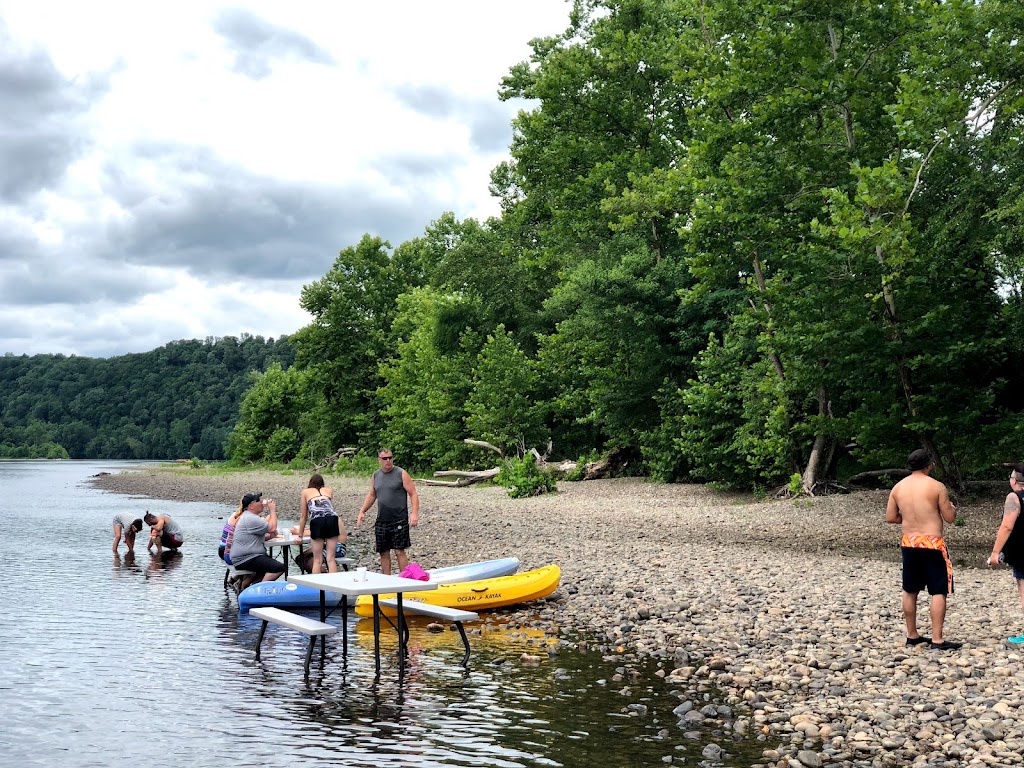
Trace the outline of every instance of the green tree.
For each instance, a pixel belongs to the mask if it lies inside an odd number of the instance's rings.
[[[397,355],[380,366],[383,385],[379,391],[384,424],[381,440],[401,456],[407,465],[420,468],[465,466],[473,461],[473,456],[462,442],[466,436],[463,425],[466,413],[465,404],[470,391],[473,356],[463,346],[463,342],[442,341],[439,337],[448,332],[446,323],[458,314],[459,298],[440,294],[432,288],[418,288],[399,298],[399,314],[395,323]],[[461,341],[466,328],[460,328],[455,335]],[[472,348],[471,333],[465,340],[465,346]]]
[[[477,358],[473,373],[472,389],[467,404],[466,429],[476,438],[492,443],[505,453],[514,448],[519,457],[545,439],[543,404],[536,402],[537,374],[535,364],[528,358],[503,326],[499,325],[494,334],[488,336]]]
[[[298,430],[298,418],[305,409],[306,393],[302,373],[293,368],[286,371],[275,363],[264,373],[254,373],[252,385],[242,401],[238,421],[228,438],[228,454],[234,461],[251,462],[264,460],[285,461],[294,457],[299,449]]]
[[[325,277],[304,287],[300,303],[313,317],[313,322],[293,336],[297,345],[296,366],[304,372],[311,399],[312,418],[308,421],[317,434],[303,433],[306,441],[332,450],[350,444],[371,445],[380,430],[380,405],[376,395],[381,383],[379,365],[394,354],[395,340],[392,329],[398,310],[397,297],[424,282],[423,248],[420,243],[411,241],[389,253],[390,244],[366,234],[357,245],[342,251]]]

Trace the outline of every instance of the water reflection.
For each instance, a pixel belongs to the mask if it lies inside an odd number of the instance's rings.
[[[146,568],[146,578],[160,577],[180,566],[184,560],[184,555],[179,551],[165,551],[159,554],[153,552],[149,553],[149,562]]]
[[[0,732],[0,752],[11,765],[107,766],[135,762],[144,754],[158,756],[165,768],[236,765],[239,761],[268,766],[318,765],[379,766],[391,755],[412,768],[658,765],[671,756],[674,763],[698,764],[703,742],[685,740],[670,710],[678,703],[650,669],[625,692],[603,683],[613,677],[615,664],[592,654],[548,654],[535,643],[539,633],[490,627],[472,638],[470,669],[459,666],[463,651],[457,632],[428,632],[426,620],[413,621],[408,669],[399,677],[396,637],[383,627],[381,677],[374,671],[372,621],[350,617],[348,654],[342,651],[340,634],[329,639],[322,659],[315,651],[308,681],[303,678],[306,637],[278,626],[268,629],[260,663],[253,658],[260,621],[238,612],[236,595],[223,587],[224,566],[215,553],[228,506],[147,501],[150,511],[170,514],[184,526],[192,542],[210,542],[184,551],[111,556],[108,525],[112,514],[138,508],[138,501],[92,490],[79,482],[89,472],[73,464],[21,465],[9,476],[0,461],[0,481],[7,506],[3,540],[10,552],[32,551],[35,532],[47,526],[51,512],[31,503],[43,473],[80,517],[74,530],[55,529],[50,546],[78,553],[72,580],[66,570],[42,568],[38,559],[10,558],[13,596],[0,629],[0,646],[10,649],[0,684],[6,718]],[[744,756],[718,765],[750,765],[761,753],[756,745]],[[642,701],[650,709],[643,717],[628,713],[625,707]],[[518,661],[524,652],[541,656],[538,666],[524,666]],[[159,649],[160,664],[146,664],[146,649]],[[154,730],[148,726],[154,716],[167,727]]]
[[[120,571],[124,570],[129,571],[138,571],[138,567],[135,554],[133,553],[126,553],[123,557],[119,554],[115,553],[113,556],[113,567],[115,575]]]

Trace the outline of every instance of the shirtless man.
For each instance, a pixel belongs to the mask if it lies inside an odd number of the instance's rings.
[[[886,512],[886,523],[902,525],[903,594],[902,604],[907,630],[906,645],[911,646],[929,642],[931,648],[939,650],[954,650],[961,647],[962,643],[943,640],[943,630],[947,595],[953,592],[952,567],[942,534],[944,522],[954,523],[957,509],[950,502],[945,485],[930,477],[932,466],[930,455],[923,448],[910,453],[908,464],[912,474],[897,483],[889,495]],[[926,585],[931,596],[930,609],[933,638],[920,636],[917,627],[917,595]]]

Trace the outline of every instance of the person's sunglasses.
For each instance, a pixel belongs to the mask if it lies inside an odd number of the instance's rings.
[[[393,460],[393,456],[379,456],[379,460],[386,461]]]

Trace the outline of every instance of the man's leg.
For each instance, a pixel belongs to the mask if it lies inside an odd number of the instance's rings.
[[[917,626],[917,602],[919,593],[915,592],[911,593],[904,591],[902,597],[902,605],[905,618],[908,639],[915,639],[919,637]]]
[[[264,582],[277,580],[283,575],[283,571],[278,572],[269,572],[265,573],[262,579]]]
[[[1024,611],[1024,579],[1017,579],[1016,581],[1018,589],[1021,606]]]
[[[114,524],[113,527],[114,540],[113,543],[112,550],[115,555],[118,551],[118,546],[120,542],[122,533],[122,529],[120,524]]]
[[[932,625],[932,644],[939,644],[943,642],[943,627],[947,602],[945,594],[936,594],[931,596],[930,607],[930,613]]]
[[[391,561],[390,550],[384,550],[380,555],[381,572],[386,575],[391,575]]]
[[[404,549],[395,550],[396,555],[398,564],[398,568],[400,573],[405,569],[408,564],[408,559],[406,553]]]

